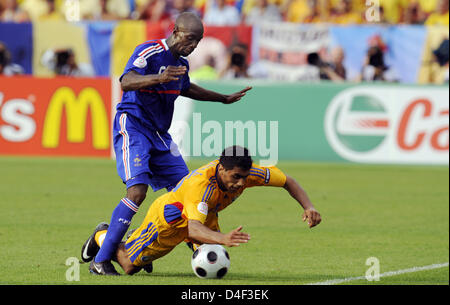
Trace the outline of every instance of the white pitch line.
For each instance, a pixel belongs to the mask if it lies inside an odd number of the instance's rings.
[[[383,277],[387,277],[394,276],[402,274],[417,272],[422,271],[436,269],[446,267],[450,266],[449,265],[449,261],[445,263],[428,265],[429,266],[415,267],[395,271],[391,271],[380,274],[380,278]],[[341,279],[337,279],[320,282],[305,284],[308,285],[333,285],[352,281],[359,280],[363,280],[367,278],[364,276],[360,276],[358,277],[353,277]]]

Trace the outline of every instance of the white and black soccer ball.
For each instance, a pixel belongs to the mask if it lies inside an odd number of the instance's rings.
[[[230,261],[229,254],[223,246],[216,244],[203,244],[196,249],[193,254],[191,260],[191,265],[194,272],[198,277],[203,278],[220,278],[224,277],[228,270],[230,266]]]

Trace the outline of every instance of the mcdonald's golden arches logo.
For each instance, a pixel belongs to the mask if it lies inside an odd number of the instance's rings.
[[[88,109],[90,109],[92,130],[92,144],[95,149],[109,149],[109,134],[110,130],[105,104],[100,94],[96,89],[89,87],[82,89],[77,97],[71,87],[60,87],[54,93],[49,103],[45,117],[42,139],[42,146],[46,148],[58,148],[59,142],[63,109],[65,108],[67,127],[67,141],[71,143],[83,143],[86,139],[86,128]]]

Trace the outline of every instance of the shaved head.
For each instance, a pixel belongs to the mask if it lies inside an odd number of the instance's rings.
[[[200,41],[203,37],[204,31],[203,24],[200,18],[196,14],[188,12],[183,12],[185,13],[180,14],[176,20],[173,31],[167,41],[169,48],[174,56],[187,56],[192,53],[197,46]]]
[[[175,29],[182,30],[184,30],[196,32],[201,32],[203,35],[203,24],[201,20],[196,14],[188,12],[184,12],[179,15],[175,22]]]

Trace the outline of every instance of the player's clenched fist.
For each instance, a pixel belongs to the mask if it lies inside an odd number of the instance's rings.
[[[179,80],[179,76],[181,76],[185,74],[187,70],[185,66],[177,66],[179,67],[169,65],[161,74],[160,77],[160,82],[162,83],[166,83],[171,81],[175,81]]]
[[[307,221],[310,228],[311,228],[317,225],[321,222],[321,216],[319,212],[313,208],[308,208],[310,209],[306,209],[302,217],[303,222],[304,221]]]

